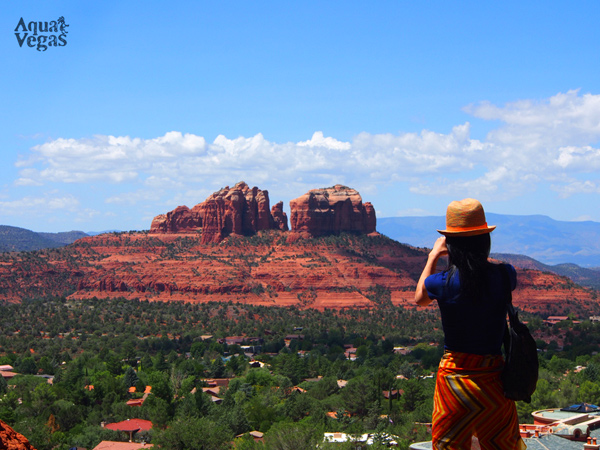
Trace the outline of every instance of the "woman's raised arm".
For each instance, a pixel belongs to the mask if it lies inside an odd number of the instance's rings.
[[[415,294],[415,302],[420,306],[426,306],[432,302],[432,300],[428,295],[425,285],[425,279],[434,273],[436,269],[438,259],[442,256],[448,253],[446,245],[446,236],[441,236],[436,241],[433,248],[429,254],[427,262],[418,282]]]

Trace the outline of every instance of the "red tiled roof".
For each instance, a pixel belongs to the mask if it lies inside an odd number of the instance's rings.
[[[134,450],[152,448],[154,444],[146,444],[126,442],[102,441],[92,450]]]
[[[123,421],[109,424],[105,425],[105,428],[118,431],[124,431],[128,432],[133,431],[149,431],[152,427],[152,422],[147,420],[139,419],[128,419]]]
[[[18,375],[18,373],[10,371],[0,371],[0,375],[5,378],[9,379],[14,377],[14,376]]]

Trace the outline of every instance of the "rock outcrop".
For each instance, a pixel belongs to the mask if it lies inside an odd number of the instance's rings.
[[[274,228],[278,229],[282,231],[287,231],[289,230],[288,226],[288,222],[287,215],[283,210],[283,202],[279,202],[271,208],[271,215],[274,221]]]
[[[336,185],[330,188],[314,189],[300,197],[290,201],[291,221],[292,230],[296,232],[307,232],[314,236],[337,234],[344,232],[369,234],[376,231],[376,220],[375,211],[371,203],[362,204],[362,199],[358,191],[342,185]]]
[[[4,422],[5,421],[0,420],[0,449],[15,450],[36,450],[29,442],[27,438],[21,434],[17,432]]]
[[[259,231],[273,229],[287,230],[287,217],[282,209],[282,202],[273,207],[274,217],[271,211],[268,191],[259,189],[255,187],[251,188],[244,182],[239,182],[232,188],[226,187],[212,194],[203,202],[195,206],[191,210],[185,206],[180,206],[168,213],[156,216],[152,222],[150,233],[172,233],[189,232],[202,230],[202,243],[215,243],[232,234],[237,235],[252,235]]]
[[[201,228],[201,220],[197,217],[195,217],[191,210],[186,206],[180,206],[166,214],[160,214],[153,219],[151,226],[151,232],[174,233],[182,230],[191,231],[195,231]]]

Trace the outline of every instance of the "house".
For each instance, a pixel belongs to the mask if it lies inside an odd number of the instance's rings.
[[[395,390],[387,391],[389,390],[386,390],[382,391],[382,394],[385,399],[391,399],[389,398],[395,399],[400,398],[404,392],[402,391],[404,390]]]
[[[130,399],[125,403],[129,406],[142,406],[142,405],[147,398],[148,396],[151,392],[152,387],[150,386],[146,386],[142,398]],[[129,392],[132,393],[131,389]],[[135,387],[134,390],[133,392],[135,392]]]
[[[301,341],[305,340],[304,339],[304,335],[298,334],[292,334],[285,336],[284,341],[284,342],[287,348],[290,344],[292,340]]]
[[[237,435],[236,438],[238,438],[242,437],[246,434],[250,435],[254,440],[256,442],[263,441],[263,439],[264,433],[263,433],[259,431],[250,431],[250,432]]]
[[[145,399],[144,398],[141,398],[137,399],[131,399],[126,402],[127,405],[132,407],[137,406],[141,407],[144,402]]]
[[[17,375],[19,375],[18,373],[6,370],[7,371],[0,371],[0,375],[6,380],[10,379]]]
[[[152,422],[147,420],[133,418],[135,419],[128,419],[120,422],[107,424],[103,426],[104,428],[117,431],[122,431],[129,434],[130,442],[133,441],[134,434],[140,431],[149,431],[152,427]]]
[[[205,393],[207,393],[212,396],[217,397],[220,395],[220,388],[216,387],[203,387],[202,390]]]
[[[228,387],[230,379],[228,378],[213,378],[211,379],[205,379],[204,381],[207,383],[208,387],[219,387],[223,386],[224,387]]]
[[[546,320],[542,321],[547,325],[554,325],[562,321],[569,320],[568,316],[549,316]]]
[[[106,441],[102,441],[92,450],[138,450],[152,448],[154,444],[152,444],[125,442]]]
[[[354,449],[362,449],[366,446],[372,446],[376,437],[372,434],[363,434],[359,436],[336,432],[337,433],[324,433],[324,442],[333,443],[337,443],[354,442]],[[387,447],[395,447],[399,445],[395,437],[387,434],[382,434],[378,437],[384,441]]]

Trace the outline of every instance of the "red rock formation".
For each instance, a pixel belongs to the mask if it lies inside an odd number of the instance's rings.
[[[198,230],[202,225],[201,219],[197,216],[193,214],[191,210],[186,206],[180,206],[166,214],[160,214],[153,219],[151,226],[151,232],[158,233],[171,233],[183,230],[189,231]]]
[[[283,210],[283,202],[279,202],[273,206],[271,210],[271,214],[273,218],[274,222],[274,228],[283,231],[287,231],[289,230],[288,226],[287,215]]]
[[[342,185],[336,185],[330,188],[314,189],[290,202],[292,230],[298,232],[307,232],[315,236],[319,236],[344,232],[363,233],[371,233],[376,231],[376,220],[375,211],[371,203],[362,204],[362,199],[358,191]]]
[[[203,202],[190,209],[182,205],[169,213],[156,216],[152,222],[150,233],[177,233],[195,231],[202,229],[202,243],[217,243],[230,234],[245,235],[250,235],[262,230],[274,229],[287,229],[287,217],[282,213],[278,215],[278,219],[276,223],[270,211],[268,191],[258,189],[257,187],[249,188],[245,182],[239,182],[232,188],[226,187],[212,194]]]
[[[37,298],[66,296],[70,299],[97,298],[124,298],[153,301],[182,301],[189,302],[230,301],[262,305],[311,307],[316,309],[370,307],[376,305],[371,299],[374,287],[379,286],[389,289],[393,305],[414,308],[414,288],[427,259],[428,250],[411,248],[381,236],[370,236],[367,240],[355,235],[336,239],[304,239],[300,233],[287,233],[295,240],[283,239],[280,231],[263,231],[261,239],[234,239],[228,246],[202,244],[199,232],[150,234],[144,232],[112,233],[87,237],[56,251],[52,249],[37,252],[33,259],[29,253],[5,253],[0,264],[0,301],[19,302],[26,298]],[[595,291],[574,285],[569,279],[536,270],[518,269],[518,286],[513,295],[513,302],[519,308],[545,316],[575,314],[580,318],[596,314],[600,303]]]
[[[8,425],[4,421],[0,420],[0,449],[13,450],[36,450],[29,442],[26,437],[21,434],[16,432]]]

